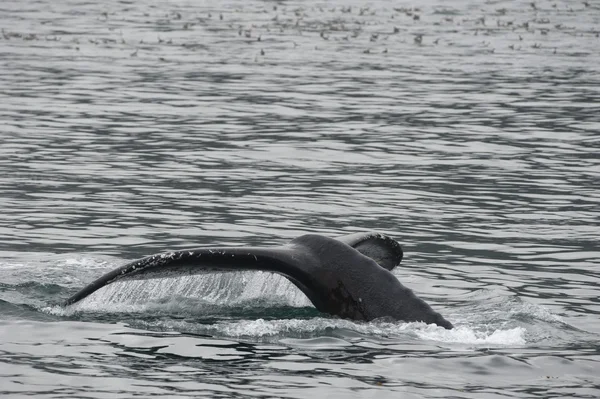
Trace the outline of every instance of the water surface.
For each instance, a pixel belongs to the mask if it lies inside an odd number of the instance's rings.
[[[3,1],[0,5],[0,390],[2,397],[176,397],[431,397],[598,397],[600,390],[599,366],[600,166],[600,8],[593,1],[383,2],[249,1],[203,2],[53,1]],[[85,284],[131,259],[162,251],[203,246],[281,244],[308,231],[333,236],[371,229],[390,235],[403,244],[405,258],[394,274],[458,327],[450,332],[429,324],[380,321],[365,323],[334,319],[315,310],[301,292],[283,278],[263,273],[239,273],[116,284],[67,309],[56,305]]]

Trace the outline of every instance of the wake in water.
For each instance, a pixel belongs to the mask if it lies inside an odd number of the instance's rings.
[[[77,304],[66,307],[54,306],[41,309],[46,313],[72,318],[109,319],[123,321],[134,327],[161,331],[172,330],[189,333],[262,340],[274,342],[284,339],[313,339],[320,336],[379,338],[409,340],[428,340],[451,344],[484,345],[523,345],[564,338],[565,323],[541,307],[521,302],[518,298],[493,298],[494,292],[481,293],[475,301],[464,303],[457,308],[445,310],[456,327],[451,331],[431,324],[378,320],[366,323],[328,317],[318,312],[302,292],[282,276],[263,272],[232,272],[149,280],[119,282],[105,287]]]
[[[275,342],[283,340],[312,340],[318,337],[335,337],[342,344],[357,338],[371,340],[386,339],[416,342],[426,340],[449,344],[453,346],[464,344],[478,346],[551,345],[593,339],[588,333],[576,329],[544,308],[492,290],[479,290],[460,303],[442,310],[457,327],[450,331],[433,325],[382,320],[359,322],[328,317],[317,311],[303,293],[285,278],[276,274],[261,272],[216,273],[212,274],[150,280],[120,282],[106,286],[81,302],[68,307],[47,305],[58,301],[85,280],[105,269],[109,262],[85,259],[51,260],[48,268],[41,268],[36,263],[29,274],[28,265],[19,265],[18,274],[12,275],[11,263],[0,265],[8,283],[0,284],[0,315],[7,318],[17,314],[31,319],[66,318],[70,320],[124,322],[133,327],[163,331],[170,331]],[[38,281],[24,281],[16,277],[25,275]]]

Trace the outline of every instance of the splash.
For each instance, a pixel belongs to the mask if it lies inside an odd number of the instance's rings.
[[[269,302],[274,305],[298,307],[312,306],[311,302],[301,291],[285,278],[279,275],[266,272],[228,272],[202,275],[170,277],[147,280],[133,280],[117,282],[104,287],[85,299],[69,307],[73,311],[138,312],[142,312],[158,308],[168,308],[176,307],[180,309],[188,305],[193,308],[218,305],[231,306],[237,306],[258,301],[262,298],[268,298]]]
[[[415,330],[416,335],[422,339],[450,343],[455,343],[481,345],[486,345],[490,344],[497,345],[524,345],[526,342],[525,338],[527,330],[522,327],[518,327],[507,329],[479,330],[471,327],[463,326],[457,327],[452,330],[445,330],[433,325],[429,325],[423,328]]]
[[[279,342],[285,342],[289,339],[294,339],[294,343],[299,343],[303,339],[314,339],[320,337],[333,337],[343,340],[352,341],[363,338],[376,337],[385,339],[420,340],[425,340],[451,344],[513,346],[526,344],[526,329],[521,327],[503,329],[481,330],[480,327],[462,326],[449,330],[433,325],[417,322],[408,323],[376,321],[367,323],[340,319],[315,317],[307,319],[283,319],[267,320],[262,318],[253,320],[246,319],[238,320],[224,320],[209,324],[199,324],[182,320],[157,320],[145,322],[135,323],[136,327],[185,331],[201,334],[207,334],[222,337]]]
[[[284,277],[266,272],[229,272],[193,276],[165,277],[160,279],[123,281],[108,285],[80,302],[65,308],[57,306],[42,308],[44,313],[65,317],[77,316],[106,318],[107,314],[118,313],[120,319],[147,329],[171,330],[230,337],[275,341],[290,338],[302,339],[329,336],[331,332],[357,334],[367,337],[401,337],[413,340],[426,340],[450,344],[483,345],[523,345],[527,343],[554,342],[560,334],[562,319],[541,306],[522,302],[521,298],[489,295],[474,302],[443,311],[457,327],[451,331],[432,325],[377,320],[369,323],[323,317],[314,308],[305,295]]]
[[[421,339],[451,343],[474,344],[519,345],[525,344],[525,329],[519,327],[507,330],[481,331],[465,326],[449,330],[433,325],[421,323],[385,322],[377,322],[363,323],[337,319],[316,318],[308,320],[273,320],[269,321],[261,319],[252,321],[246,320],[231,322],[219,323],[216,329],[221,334],[232,337],[261,337],[268,336],[318,334],[333,330],[344,330],[368,336],[393,337],[401,335],[416,336]]]

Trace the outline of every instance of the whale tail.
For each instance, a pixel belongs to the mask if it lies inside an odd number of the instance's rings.
[[[64,305],[74,304],[103,287],[117,281],[131,279],[147,279],[228,271],[266,271],[283,275],[299,288],[319,311],[355,320],[371,320],[382,317],[391,317],[398,320],[434,323],[446,328],[452,328],[451,324],[409,289],[403,286],[390,271],[402,260],[402,251],[398,243],[390,238],[374,233],[344,236],[334,239],[317,235],[304,235],[293,240],[287,245],[271,247],[204,248],[171,252],[149,256],[129,263],[106,274],[85,287],[65,301]]]
[[[242,247],[234,248],[204,248],[163,253],[150,256],[131,262],[109,272],[94,281],[66,300],[63,305],[71,305],[85,298],[101,288],[118,281],[131,280],[141,280],[202,274],[214,272],[237,271],[268,271],[282,274],[304,290],[304,286],[297,281],[306,278],[288,247],[261,248],[256,247],[248,248]]]
[[[315,290],[313,285],[318,284],[304,266],[316,262],[312,259],[302,259],[303,252],[295,251],[292,245],[265,248],[257,247],[209,248],[175,251],[149,256],[129,263],[109,272],[91,283],[62,303],[66,306],[78,302],[106,285],[122,280],[136,280],[229,271],[266,271],[282,274],[303,291],[319,311],[326,311],[325,299],[316,294],[320,290]],[[391,270],[401,262],[403,254],[399,244],[394,240],[378,233],[358,233],[338,237],[336,240],[348,245],[366,256],[370,257],[387,270]]]

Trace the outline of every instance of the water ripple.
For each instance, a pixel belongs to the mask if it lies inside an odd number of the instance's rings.
[[[219,4],[72,0],[6,1],[0,3],[0,316],[0,374],[5,395],[100,396],[162,395],[227,397],[241,395],[290,397],[401,394],[407,397],[503,395],[597,397],[599,252],[600,102],[599,6],[592,1],[512,2],[395,3],[226,1]],[[92,279],[129,259],[164,250],[210,245],[276,245],[309,231],[335,236],[374,228],[401,241],[407,255],[395,275],[459,326],[456,333],[402,323],[361,324],[321,317],[287,281],[262,275],[115,286],[73,313],[53,305]],[[109,325],[118,319],[131,327]]]

